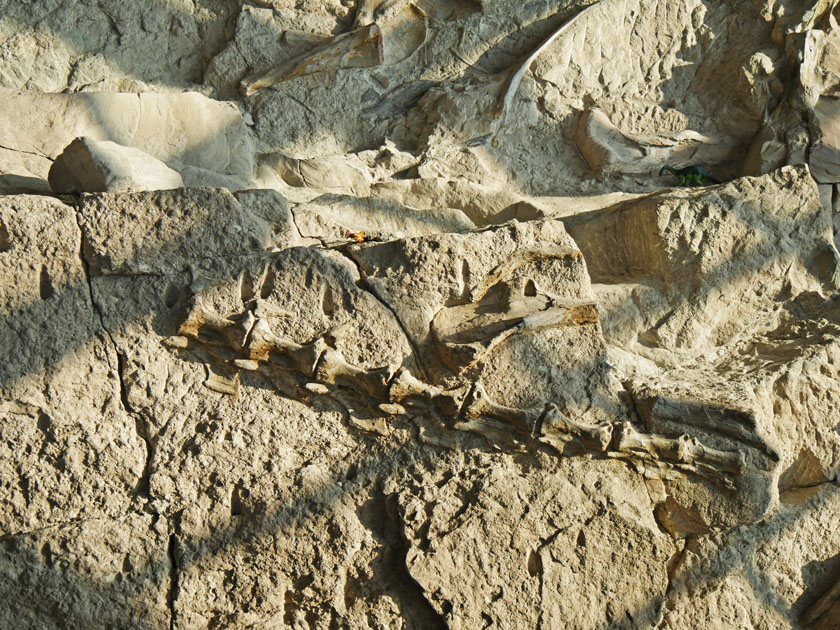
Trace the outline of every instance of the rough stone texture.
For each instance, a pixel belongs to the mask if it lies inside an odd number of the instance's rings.
[[[632,284],[639,295],[636,311],[645,321],[635,323],[640,342],[667,349],[709,347],[718,348],[736,341],[740,335],[771,326],[780,295],[785,291],[794,296],[806,291],[832,290],[839,277],[830,216],[820,203],[817,187],[804,168],[787,167],[762,178],[744,178],[700,192],[665,192],[564,220],[572,236],[583,251],[594,282],[601,284]],[[613,328],[624,344],[634,341]]]
[[[840,147],[838,143],[838,138],[840,110],[837,105],[836,99],[821,98],[813,108],[812,133],[814,140],[809,157],[809,162],[814,178],[821,183],[834,183],[840,181]]]
[[[363,232],[368,238],[385,239],[399,238],[409,235],[424,235],[445,232],[465,232],[476,227],[461,211],[454,209],[419,210],[394,202],[368,197],[360,199],[353,196],[333,195],[323,195],[307,203],[297,205],[294,211],[296,223],[302,235],[330,242],[346,239],[348,234]]]
[[[56,193],[105,192],[132,192],[150,190],[165,190],[183,187],[183,181],[180,175],[162,162],[139,150],[128,147],[124,147],[109,141],[96,141],[82,137],[75,140],[55,159],[48,175],[52,191]]]
[[[94,516],[120,515],[132,506],[132,495],[143,473],[145,446],[135,433],[134,422],[121,406],[117,355],[92,301],[85,264],[80,255],[80,233],[73,208],[47,197],[8,196],[0,200],[0,302],[3,306],[0,336],[4,357],[0,367],[0,423],[2,458],[0,468],[0,531],[5,535]]]
[[[837,114],[840,7],[831,0],[672,1],[668,0],[317,0],[153,0],[142,5],[108,0],[0,1],[0,612],[0,627],[315,628],[836,629],[840,623],[840,541],[836,528],[840,466],[840,306]],[[60,152],[78,135],[143,151],[178,172],[186,189],[49,196],[48,174]],[[679,191],[659,170],[700,165],[725,183]]]
[[[235,13],[235,5],[219,0],[200,0],[196,3],[179,0],[154,0],[144,5],[128,5],[117,0],[56,0],[26,5],[10,0],[1,3],[0,40],[4,41],[1,80],[3,87],[45,92],[114,90],[124,92],[182,89],[201,82],[202,68],[223,41],[226,23]]]
[[[3,578],[0,594],[5,605],[0,610],[0,623],[4,627],[37,628],[96,627],[155,629],[169,627],[172,561],[169,551],[170,540],[166,520],[157,516],[134,514],[114,519],[90,519],[42,528],[29,532],[3,538],[0,554],[0,574]]]
[[[430,595],[431,602],[452,628],[480,627],[491,618],[498,625],[518,627],[599,627],[608,618],[616,628],[648,627],[656,623],[668,583],[666,561],[675,551],[673,542],[659,531],[648,510],[649,498],[642,482],[618,487],[625,474],[616,464],[562,465],[556,471],[542,470],[524,474],[511,467],[494,465],[482,475],[474,471],[445,475],[433,486],[410,487],[400,495],[400,511],[410,543],[406,563],[410,574]],[[607,481],[599,490],[617,502],[607,513],[589,495],[591,484]],[[617,531],[622,531],[621,541],[614,538]],[[610,564],[609,577],[602,564]],[[511,494],[510,487],[523,489]]]

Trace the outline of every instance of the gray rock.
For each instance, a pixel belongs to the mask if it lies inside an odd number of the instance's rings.
[[[827,184],[840,182],[840,142],[838,142],[838,131],[840,131],[840,106],[835,98],[821,98],[813,108],[811,115],[811,135],[813,142],[808,157],[808,162],[813,176],[818,182]]]

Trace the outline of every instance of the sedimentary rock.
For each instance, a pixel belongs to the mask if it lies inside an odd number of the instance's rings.
[[[109,141],[96,141],[82,137],[74,140],[55,160],[48,175],[52,192],[59,193],[105,192],[131,192],[151,190],[165,190],[183,187],[183,181],[180,175],[162,162],[139,150],[128,147],[124,147]]]
[[[839,8],[831,1],[574,0],[562,3],[462,0],[256,0],[156,0],[140,5],[103,0],[42,0],[21,6],[0,4],[0,365],[0,627],[231,628],[722,628],[834,629],[838,624],[837,478],[840,471],[840,322],[836,119]],[[179,173],[184,189],[51,195],[47,175],[64,148],[79,135],[145,152]],[[663,165],[704,167],[723,183],[684,190],[659,173]]]
[[[5,536],[87,518],[119,517],[132,507],[134,492],[143,477],[146,447],[134,428],[134,421],[120,405],[119,360],[91,297],[85,261],[80,257],[81,235],[73,209],[51,198],[32,196],[7,196],[0,200],[0,300],[2,304],[0,338],[5,358],[0,366],[0,423],[2,458],[0,469],[0,532]],[[91,475],[91,466],[100,472]]]
[[[0,113],[0,127],[3,131],[3,147],[11,152],[8,156],[10,162],[31,154],[44,158],[32,174],[46,180],[51,163],[75,138],[84,136],[96,141],[110,141],[126,147],[136,148],[162,161],[176,171],[185,170],[189,186],[214,185],[214,177],[227,176],[253,179],[256,166],[252,136],[236,104],[213,101],[197,93],[169,94],[142,93],[138,94],[103,92],[76,94],[44,94],[29,92],[5,91],[3,97],[6,105]],[[187,167],[202,169],[203,179]],[[31,111],[39,111],[37,118],[31,115]]]

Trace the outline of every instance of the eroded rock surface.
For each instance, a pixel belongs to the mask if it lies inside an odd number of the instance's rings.
[[[285,0],[119,3],[109,0],[0,2],[0,626],[20,628],[544,628],[607,629],[761,628],[834,630],[840,622],[840,542],[837,525],[840,465],[840,281],[837,113],[840,10],[834,2],[781,0],[728,3],[615,0],[525,3],[514,0]],[[142,165],[128,179],[66,187],[56,184],[66,146],[78,136],[152,156],[178,186],[164,186]],[[724,183],[677,190],[665,167],[701,166]]]

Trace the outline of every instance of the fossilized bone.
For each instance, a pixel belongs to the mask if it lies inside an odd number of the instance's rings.
[[[335,37],[331,42],[312,53],[283,64],[267,73],[249,76],[242,80],[241,87],[245,96],[250,96],[259,90],[283,81],[327,70],[342,68],[355,68],[375,66],[382,63],[382,37],[379,27],[374,23]]]
[[[562,413],[557,406],[550,403],[541,419],[541,440],[556,448],[574,439],[578,441],[585,447],[590,450],[606,452],[612,442],[613,428],[612,424],[595,425],[572,420]]]
[[[723,451],[704,446],[695,437],[683,434],[675,438],[654,434],[640,433],[627,422],[617,423],[611,446],[617,457],[641,458],[645,460],[649,457],[661,462],[670,462],[682,469],[698,473],[718,474],[722,473],[741,474],[745,471],[745,458],[739,451]]]
[[[372,20],[375,9],[386,10],[394,3],[390,0],[367,0],[359,9],[353,30],[336,36],[316,50],[284,63],[269,71],[248,76],[241,83],[241,88],[245,96],[250,96],[260,90],[284,81],[320,72],[341,69],[374,67],[380,65],[391,65],[406,59],[425,42],[427,32],[425,12],[413,3],[408,3],[384,17],[381,24]]]
[[[532,333],[545,328],[594,324],[599,321],[597,306],[592,300],[575,300],[552,295],[540,290],[532,283],[533,293],[529,295],[526,289],[527,281],[516,273],[529,263],[553,260],[580,260],[581,254],[579,250],[566,247],[518,251],[487,275],[481,283],[471,291],[467,302],[443,308],[433,318],[430,328],[432,338],[442,362],[456,374],[470,367],[515,334]]]
[[[717,164],[731,162],[741,149],[738,141],[730,136],[718,133],[703,134],[690,130],[670,135],[649,135],[624,133],[615,126],[603,111],[592,107],[584,112],[579,121],[576,134],[577,147],[590,169],[603,173],[638,174],[648,175],[659,170],[664,162],[669,161],[677,165],[685,165],[694,162]],[[721,183],[705,172],[697,173],[690,166],[688,172],[677,168],[675,174],[681,186],[688,180],[700,184],[704,178],[713,183]]]
[[[570,19],[551,35],[527,57],[510,78],[503,90],[503,94],[498,104],[494,117],[496,121],[496,127],[492,131],[495,133],[499,124],[503,119],[515,95],[522,78],[536,58],[583,16],[600,3],[600,0],[594,3],[577,14]]]
[[[803,613],[799,620],[804,624],[809,625],[814,624],[819,619],[840,601],[840,580],[837,580],[828,590],[807,609]]]
[[[625,421],[595,425],[569,418],[552,402],[528,408],[510,407],[494,402],[481,383],[477,382],[445,390],[414,377],[407,368],[394,365],[368,369],[350,364],[337,349],[330,346],[325,335],[303,345],[272,333],[266,321],[249,311],[235,318],[222,318],[205,307],[200,299],[195,299],[178,335],[167,340],[167,346],[185,350],[196,344],[235,376],[229,378],[211,372],[206,385],[215,391],[233,395],[238,393],[238,370],[252,371],[277,367],[294,372],[311,381],[303,388],[310,392],[334,397],[350,411],[354,404],[346,402],[348,396],[367,398],[370,409],[378,409],[385,414],[422,414],[437,417],[443,426],[479,434],[501,448],[522,449],[535,440],[546,444],[562,455],[566,444],[574,441],[586,451],[628,461],[645,474],[672,478],[676,471],[704,476],[734,487],[726,477],[745,473],[745,460],[741,452],[712,449],[686,434],[675,437],[642,433]],[[379,434],[388,432],[372,419],[353,423],[364,428],[373,427]]]

